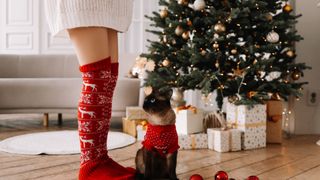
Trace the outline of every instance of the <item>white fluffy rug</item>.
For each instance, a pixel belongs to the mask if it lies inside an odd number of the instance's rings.
[[[61,154],[75,154],[80,153],[80,148],[78,132],[76,131],[56,131],[52,132],[35,133],[17,136],[6,139],[0,142],[0,151],[8,152],[8,153],[36,155],[41,154],[52,154],[56,155]],[[123,133],[117,132],[109,132],[108,141],[108,150],[124,147],[134,143],[136,140],[131,136]]]

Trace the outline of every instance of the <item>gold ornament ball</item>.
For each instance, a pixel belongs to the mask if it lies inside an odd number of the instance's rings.
[[[291,50],[290,50],[286,52],[286,55],[291,58],[292,57],[295,55],[293,51]]]
[[[182,35],[183,39],[188,39],[189,38],[189,34],[190,34],[188,30],[186,33],[185,31]]]
[[[181,26],[177,26],[177,28],[175,30],[175,34],[179,36],[183,34],[183,28]]]
[[[202,56],[206,55],[206,51],[204,50],[202,50],[201,53]]]
[[[169,66],[170,62],[168,59],[165,59],[162,63],[162,65],[166,67]]]
[[[231,52],[232,54],[236,54],[237,53],[237,49],[232,49]]]
[[[219,44],[217,43],[215,43],[211,46],[215,49],[219,48]]]
[[[163,18],[167,17],[168,15],[168,10],[166,9],[164,9],[160,11],[160,17]]]
[[[178,0],[178,4],[183,5],[188,5],[189,4],[188,0]]]
[[[298,80],[301,76],[301,72],[297,70],[295,71],[291,74],[291,78],[294,80]]]
[[[289,4],[287,4],[283,7],[283,11],[287,13],[290,13],[293,9],[291,5]]]
[[[226,31],[226,29],[225,25],[220,22],[219,21],[216,25],[215,23],[214,29],[216,32],[221,33]]]

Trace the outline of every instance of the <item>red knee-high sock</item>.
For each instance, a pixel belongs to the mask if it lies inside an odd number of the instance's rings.
[[[135,170],[131,169],[128,169],[120,165],[109,158],[106,146],[110,122],[111,114],[112,97],[116,80],[111,73],[111,69],[110,57],[99,61],[81,66],[79,68],[82,73],[83,84],[78,108],[78,127],[81,150],[81,162],[79,174],[79,180],[130,180],[134,179]]]

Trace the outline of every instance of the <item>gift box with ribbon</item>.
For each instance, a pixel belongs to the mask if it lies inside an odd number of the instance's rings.
[[[213,128],[209,128],[208,130],[207,128],[208,144],[208,148],[219,152],[239,151],[241,150],[241,131],[237,129],[229,129]]]
[[[144,121],[141,122],[143,123],[138,124],[136,128],[137,132],[137,140],[140,141],[144,140],[145,134],[146,136],[147,125],[148,123]]]
[[[242,138],[242,149],[246,150],[250,149],[261,148],[266,146],[266,105],[264,104],[257,104],[252,106],[246,105],[235,105],[227,102],[227,123],[228,127],[229,127],[243,131]]]
[[[148,119],[148,114],[144,111],[142,107],[136,106],[128,106],[130,107],[126,107],[126,118],[130,120],[135,120]]]
[[[203,110],[197,108],[189,105],[190,106],[184,106],[176,108],[174,110],[176,114],[176,121],[177,133],[179,134],[186,135],[190,134],[203,132]]]
[[[282,118],[283,106],[283,102],[281,101],[268,101],[267,104],[267,126],[266,130],[267,134],[267,143],[282,143]]]
[[[207,149],[208,147],[208,139],[207,134],[203,133],[199,133],[197,134],[183,135],[179,135],[179,143],[180,149],[192,150],[195,149]]]
[[[148,123],[146,119],[138,119],[132,120],[127,118],[123,118],[122,120],[123,132],[130,135],[134,137],[137,137],[137,126],[139,125],[143,126],[143,127],[147,125],[147,123]]]

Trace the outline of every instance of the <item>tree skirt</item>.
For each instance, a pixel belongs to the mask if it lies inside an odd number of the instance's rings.
[[[56,131],[52,132],[48,132],[27,134],[13,137],[4,140],[0,142],[0,151],[9,152],[7,153],[24,154],[36,155],[45,154],[52,154],[56,155],[69,154],[76,154],[80,153],[80,148],[78,132],[76,131]],[[134,143],[136,140],[131,136],[123,133],[117,132],[109,132],[108,141],[108,149],[110,150],[127,146]]]

